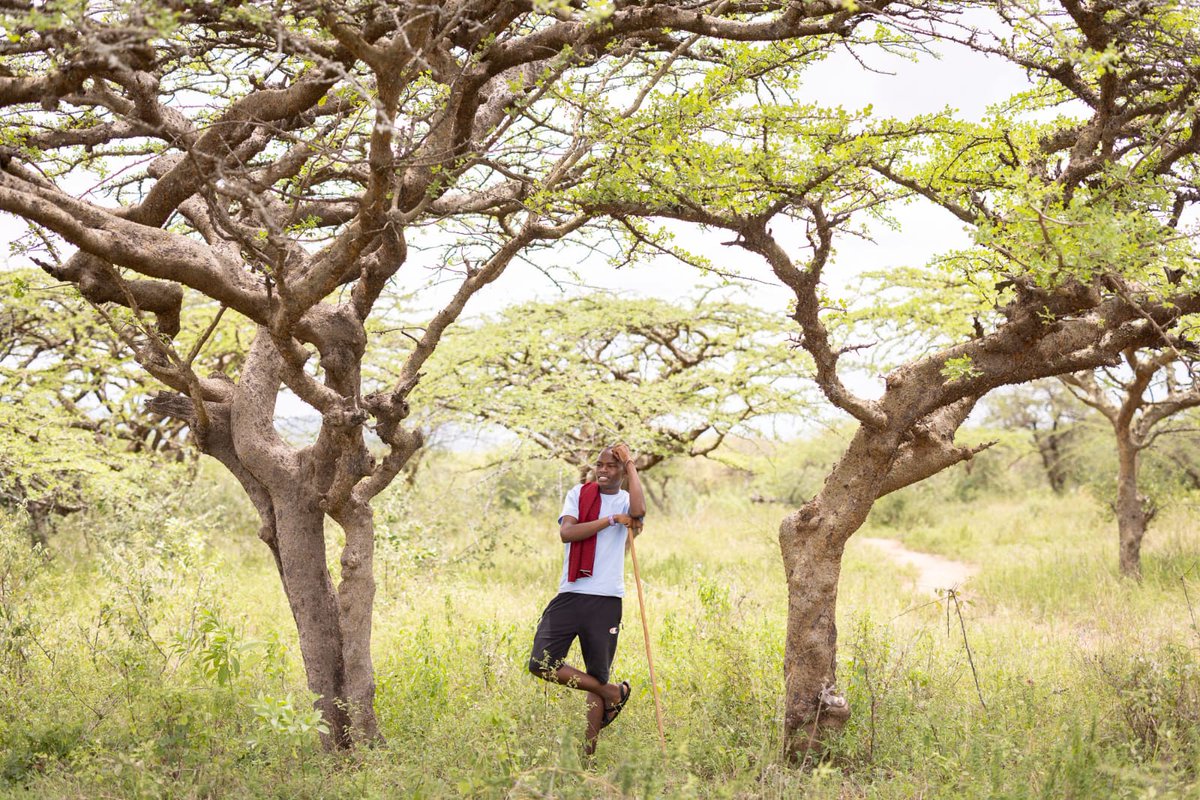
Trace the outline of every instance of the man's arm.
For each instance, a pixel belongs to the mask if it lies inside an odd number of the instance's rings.
[[[612,448],[613,453],[623,464],[625,469],[630,499],[630,516],[640,521],[644,517],[646,510],[643,490],[635,464],[628,446],[624,444],[618,444]],[[640,529],[640,524],[636,527]]]
[[[565,543],[581,541],[595,535],[609,525],[609,517],[605,516],[591,522],[579,522],[575,517],[567,515],[562,518],[560,525],[560,538]],[[635,522],[630,515],[622,514],[616,514],[611,516],[615,522],[623,525],[630,526]]]

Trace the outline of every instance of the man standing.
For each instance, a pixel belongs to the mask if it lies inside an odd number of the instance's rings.
[[[584,751],[587,756],[594,754],[599,730],[614,721],[630,696],[631,687],[627,680],[618,685],[607,682],[618,640],[624,592],[624,564],[628,533],[638,534],[645,511],[643,489],[627,445],[619,444],[601,451],[595,466],[596,481],[575,486],[567,493],[559,520],[564,550],[563,568],[558,593],[544,610],[535,637],[529,667],[534,676],[587,692],[587,722]],[[563,663],[575,638],[579,637],[586,673]],[[623,480],[628,479],[628,491],[622,489]]]

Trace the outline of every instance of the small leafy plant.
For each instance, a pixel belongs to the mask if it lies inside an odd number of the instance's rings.
[[[291,753],[295,754],[306,745],[312,744],[313,732],[329,734],[329,727],[318,710],[309,705],[297,706],[293,693],[289,692],[281,698],[260,692],[251,704],[251,710],[260,723],[259,731],[246,742],[252,747],[262,747],[273,739],[283,741]]]

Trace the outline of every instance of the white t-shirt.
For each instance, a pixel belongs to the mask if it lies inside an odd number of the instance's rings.
[[[564,556],[559,592],[570,592],[594,595],[624,597],[624,571],[625,547],[627,532],[626,526],[618,523],[604,528],[597,535],[594,565],[592,575],[588,577],[581,577],[573,582],[568,582],[570,543],[564,543]],[[610,515],[630,513],[629,493],[623,489],[614,494],[600,493],[601,505],[599,519],[604,519]],[[582,484],[573,487],[566,496],[559,519],[560,526],[563,517],[570,516],[579,519],[580,515],[578,504]]]

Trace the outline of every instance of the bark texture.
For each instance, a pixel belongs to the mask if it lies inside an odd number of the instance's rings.
[[[780,541],[788,584],[788,611],[784,665],[785,685],[785,729],[788,733],[790,751],[804,758],[820,752],[820,737],[829,732],[840,730],[849,717],[849,707],[828,693],[837,686],[836,658],[837,632],[835,617],[842,548],[831,543],[830,530],[822,530],[820,511],[810,505],[785,519],[780,528]]]
[[[291,494],[276,499],[276,532],[284,584],[290,588],[287,598],[299,635],[299,642],[309,688],[317,697],[316,704],[330,729],[327,746],[344,746],[349,743],[351,722],[349,714],[350,702],[345,690],[350,678],[344,651],[358,632],[343,627],[337,595],[327,568],[324,529],[324,514],[316,505],[303,484],[297,484]],[[373,728],[362,735],[372,736],[376,733],[372,706],[370,720]]]
[[[1118,431],[1117,437],[1118,460],[1117,497],[1115,505],[1119,537],[1119,569],[1122,575],[1141,581],[1141,545],[1149,521],[1153,514],[1148,499],[1138,492],[1139,452],[1126,431]]]

